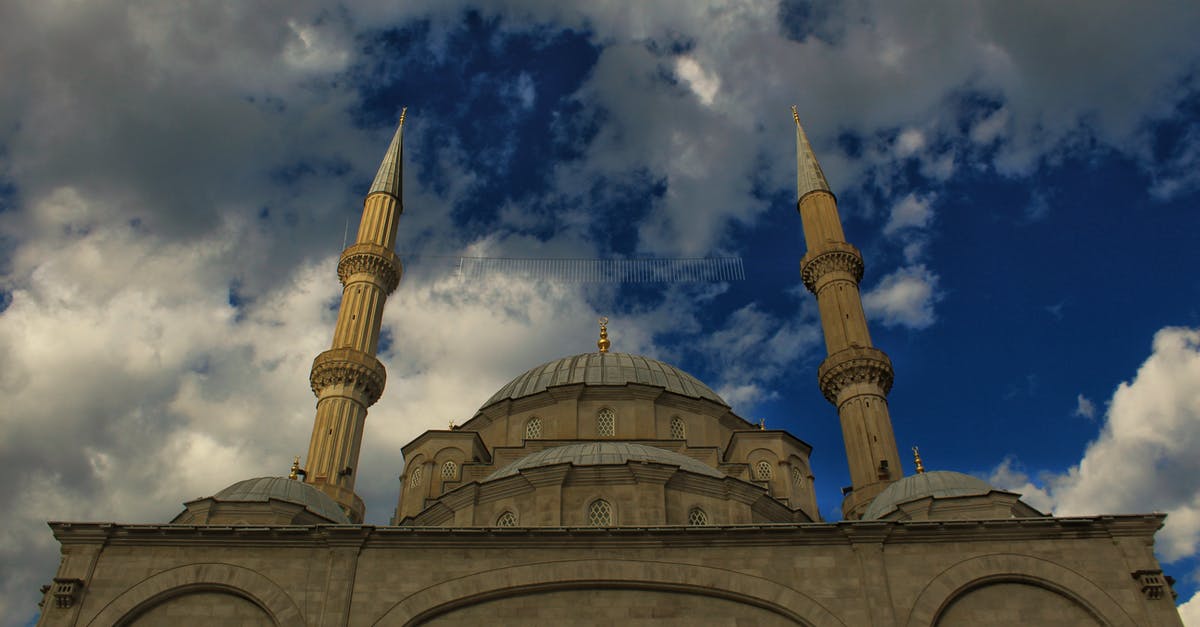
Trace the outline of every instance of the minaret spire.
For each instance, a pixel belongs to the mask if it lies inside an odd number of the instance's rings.
[[[362,500],[354,491],[355,480],[367,409],[379,399],[386,381],[386,370],[376,357],[381,329],[383,308],[388,296],[398,286],[403,268],[394,251],[398,220],[402,212],[402,132],[406,112],[404,108],[396,131],[365,200],[356,240],[342,252],[338,266],[338,276],[344,287],[331,348],[319,354],[313,362],[310,383],[318,402],[304,476],[305,481],[326,493],[341,505],[353,522],[362,522],[365,508]]]
[[[817,298],[828,355],[818,370],[819,385],[826,399],[837,407],[842,426],[852,485],[842,504],[843,517],[856,520],[876,496],[891,483],[903,476],[886,398],[893,381],[893,370],[888,356],[872,346],[859,291],[864,269],[861,252],[845,240],[836,202],[793,107],[797,141],[797,207],[801,216],[807,251],[801,261],[801,277],[805,285]]]

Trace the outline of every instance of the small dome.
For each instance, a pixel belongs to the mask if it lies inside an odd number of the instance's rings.
[[[350,520],[337,503],[326,494],[303,482],[282,477],[260,477],[237,482],[215,494],[212,498],[218,501],[265,502],[272,498],[304,506],[312,512],[337,524],[350,524]]]
[[[940,498],[962,496],[984,495],[995,490],[990,484],[978,478],[961,473],[949,471],[931,471],[905,477],[893,483],[879,494],[871,503],[863,515],[864,520],[878,519],[894,510],[900,504],[927,497]]]
[[[605,353],[593,352],[557,359],[531,369],[510,381],[491,397],[482,407],[486,407],[503,400],[510,399],[514,400],[545,391],[552,386],[582,383],[586,385],[621,385],[636,383],[660,387],[668,391],[693,398],[704,398],[728,407],[724,400],[707,386],[691,375],[673,366],[644,356],[622,353]]]
[[[520,470],[565,463],[577,466],[610,465],[620,465],[630,461],[652,462],[675,466],[686,471],[723,479],[725,475],[716,469],[700,461],[682,454],[655,447],[623,442],[585,442],[544,449],[515,461],[489,475],[483,482],[490,481],[518,474]]]

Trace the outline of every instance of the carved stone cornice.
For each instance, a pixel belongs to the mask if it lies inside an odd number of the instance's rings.
[[[402,265],[397,255],[387,248],[373,243],[359,243],[346,248],[343,252],[339,261],[337,272],[341,282],[344,286],[351,275],[361,273],[367,273],[379,279],[388,295],[397,287],[402,275]]]
[[[310,376],[310,384],[315,395],[320,398],[323,390],[329,386],[338,385],[351,386],[361,391],[367,399],[367,406],[373,405],[381,396],[386,380],[386,369],[376,358],[363,352],[348,348],[326,350],[315,358]]]
[[[827,242],[824,248],[815,252],[810,251],[800,261],[802,282],[811,293],[817,294],[817,285],[821,277],[831,272],[843,272],[849,274],[857,285],[861,280],[864,272],[864,265],[861,253],[853,245],[843,242]]]
[[[872,347],[860,347],[854,346],[837,352],[827,357],[818,369],[818,378],[820,389],[827,400],[836,406],[839,404],[839,395],[842,390],[854,384],[870,383],[876,385],[884,396],[889,392],[894,380],[894,373],[890,360],[884,352]]]

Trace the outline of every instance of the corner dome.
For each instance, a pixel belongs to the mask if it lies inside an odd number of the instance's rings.
[[[886,515],[903,503],[927,497],[941,498],[963,496],[985,495],[995,490],[993,486],[978,478],[961,473],[949,471],[931,471],[908,476],[893,483],[880,493],[871,503],[863,515],[862,520],[874,520]]]
[[[229,486],[216,493],[212,498],[217,501],[256,502],[265,502],[272,498],[303,506],[312,512],[337,524],[350,524],[348,517],[332,498],[302,481],[281,477],[260,477],[240,481]]]
[[[565,463],[569,463],[576,466],[619,465],[632,461],[650,462],[676,466],[682,470],[717,478],[725,478],[724,474],[705,463],[682,454],[655,447],[625,442],[583,442],[541,450],[515,461],[489,475],[484,482],[500,479],[518,474],[520,470]]]
[[[557,359],[531,369],[513,379],[492,396],[482,407],[486,407],[504,400],[514,400],[542,392],[553,386],[581,383],[587,385],[613,385],[617,386],[634,383],[660,387],[670,392],[693,398],[703,398],[728,407],[728,403],[707,386],[691,375],[671,365],[643,356],[624,353],[607,353],[591,352]]]

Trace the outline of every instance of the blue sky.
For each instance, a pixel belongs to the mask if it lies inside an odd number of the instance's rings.
[[[306,448],[313,415],[307,368],[330,339],[338,295],[334,260],[405,105],[405,214],[397,246],[410,265],[384,316],[388,388],[369,416],[358,482],[372,523],[385,523],[397,497],[401,445],[424,430],[464,421],[505,381],[546,360],[594,349],[596,317],[608,315],[614,350],[642,353],[678,365],[713,386],[746,418],[790,431],[811,444],[822,513],[835,520],[847,472],[836,414],[816,389],[815,372],[824,354],[813,299],[798,282],[803,243],[796,208],[791,104],[795,104],[837,196],[848,238],[867,259],[863,291],[874,341],[896,364],[891,410],[901,451],[919,444],[927,467],[972,472],[1062,515],[1166,511],[1158,549],[1183,603],[1197,592],[1200,502],[1200,256],[1200,81],[1199,10],[1186,4],[1066,3],[1042,6],[966,2],[902,7],[893,3],[686,2],[639,5],[515,1],[481,7],[468,2],[280,3],[273,7],[44,2],[0,9],[0,239],[0,389],[9,401],[0,413],[4,563],[0,613],[22,623],[57,560],[45,519],[165,521],[192,499],[249,476],[281,473]],[[512,276],[462,282],[451,271],[456,256],[639,258],[734,256],[743,259],[747,280],[728,283],[577,285]]]

